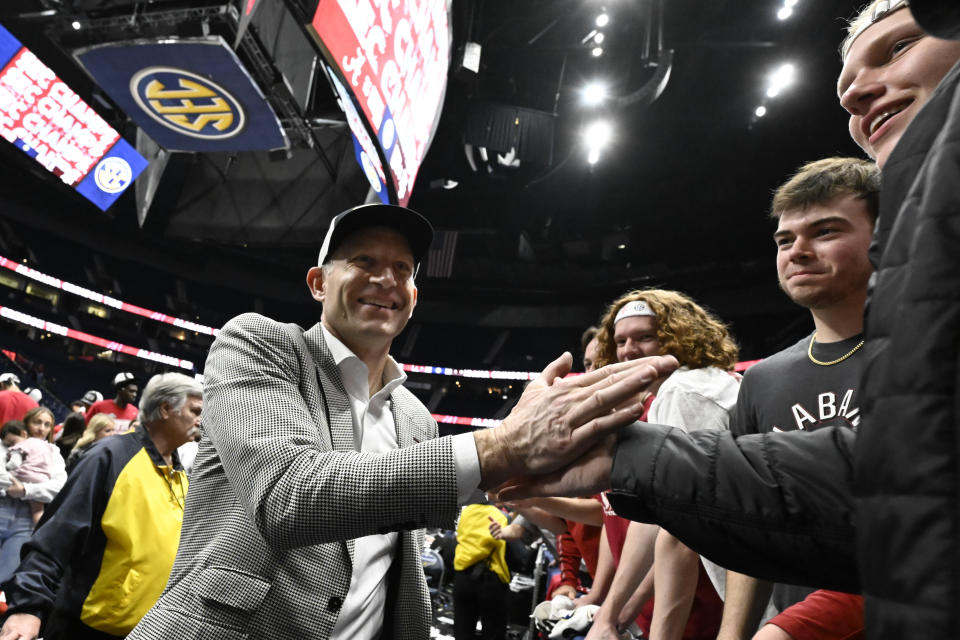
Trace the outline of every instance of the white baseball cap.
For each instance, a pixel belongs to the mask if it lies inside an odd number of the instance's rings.
[[[132,373],[128,372],[122,372],[117,374],[113,380],[113,386],[116,388],[120,388],[129,384],[136,384],[137,382],[136,377]]]

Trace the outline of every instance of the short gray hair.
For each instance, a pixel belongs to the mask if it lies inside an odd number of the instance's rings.
[[[202,383],[186,375],[178,373],[166,373],[152,377],[147,384],[141,397],[140,408],[141,423],[145,425],[162,420],[160,410],[165,403],[174,411],[179,411],[185,404],[188,396],[202,397],[203,391]]]

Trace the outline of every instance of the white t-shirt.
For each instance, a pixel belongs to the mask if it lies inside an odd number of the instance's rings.
[[[730,418],[734,410],[739,390],[740,375],[715,368],[690,369],[683,367],[674,372],[662,385],[650,408],[648,422],[678,427],[688,432],[704,429],[729,429]],[[726,569],[706,559],[701,558],[705,569],[720,598],[725,600],[725,583]],[[778,612],[769,602],[763,618],[767,620]]]
[[[661,386],[649,410],[647,422],[677,427],[689,432],[704,429],[728,429],[731,415],[735,406],[738,393],[740,375],[713,367],[693,369],[682,367],[671,374]]]

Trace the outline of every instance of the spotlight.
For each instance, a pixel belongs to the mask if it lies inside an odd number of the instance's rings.
[[[791,16],[793,12],[792,8],[784,6],[777,13],[778,19],[782,21],[787,19]]]
[[[773,77],[774,82],[784,86],[792,82],[795,71],[794,65],[787,63],[778,68]]]
[[[599,47],[594,47],[591,52],[591,53],[593,57],[597,57],[601,56],[603,52],[602,48],[598,46]]]
[[[795,67],[791,64],[784,64],[775,71],[770,77],[769,83],[766,95],[771,98],[775,97],[780,93],[782,89],[793,83],[795,72]]]
[[[606,13],[602,13],[596,17],[596,26],[602,28],[606,26],[609,22],[609,15]]]
[[[588,147],[599,150],[608,144],[612,138],[613,131],[611,125],[606,121],[601,120],[591,123],[584,131],[584,138]]]
[[[600,44],[604,41],[605,37],[603,33],[601,32],[597,32],[593,39],[595,43],[599,45]]]
[[[81,23],[78,21],[74,21],[70,24],[74,30],[80,30],[81,28]]]
[[[593,82],[583,87],[581,94],[583,103],[589,106],[595,106],[601,104],[607,97],[606,87],[601,82]]]
[[[767,110],[766,107],[761,105],[756,108],[755,113],[756,117],[762,117],[766,114]]]

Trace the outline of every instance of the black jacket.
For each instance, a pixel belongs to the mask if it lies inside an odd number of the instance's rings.
[[[845,427],[734,438],[728,433],[700,432],[689,434],[656,425],[635,425],[621,434],[614,460],[611,503],[619,513],[636,520],[656,522],[708,558],[732,569],[775,581],[863,592],[866,598],[867,635],[870,639],[952,638],[960,635],[960,480],[957,470],[960,450],[960,196],[960,63],[951,70],[907,130],[884,167],[880,217],[871,256],[878,269],[869,303],[865,334],[870,350],[864,389],[864,417],[858,436]]]
[[[867,339],[880,347],[869,356],[864,383],[864,418],[855,458],[857,525],[860,542],[858,557],[866,604],[867,627],[870,638],[955,638],[960,636],[960,483],[957,466],[960,459],[960,182],[960,62],[947,75],[905,133],[884,167],[879,219],[872,255],[878,267],[866,324]]]

